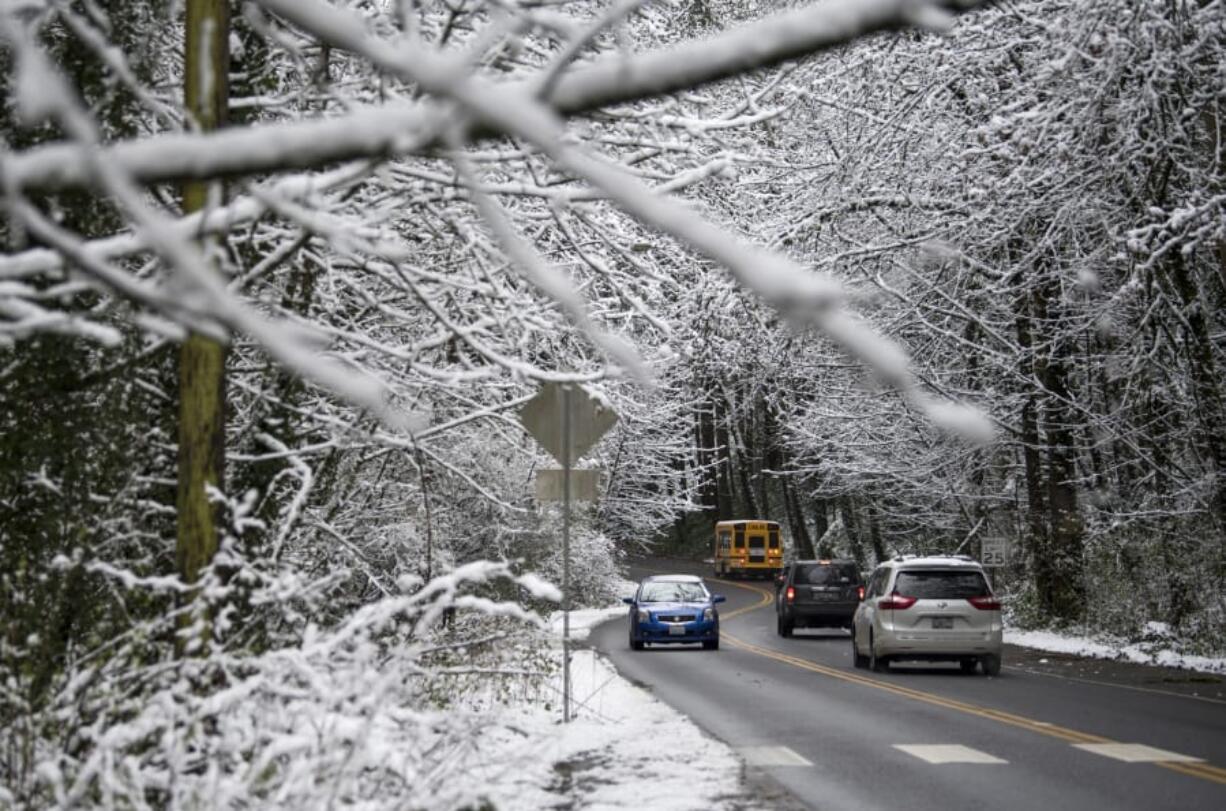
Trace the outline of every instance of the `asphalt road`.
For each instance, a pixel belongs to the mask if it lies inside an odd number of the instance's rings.
[[[721,651],[705,651],[696,646],[659,646],[635,653],[628,648],[626,620],[612,621],[594,629],[589,642],[607,655],[624,676],[642,685],[743,755],[753,781],[771,793],[788,792],[800,807],[818,809],[908,809],[1182,809],[1226,809],[1226,700],[1045,673],[1006,664],[1001,676],[964,675],[954,665],[896,666],[883,675],[853,668],[847,632],[803,629],[787,640],[775,633],[772,583],[715,580],[707,567],[671,564],[632,567],[631,578],[667,571],[702,574],[711,590],[729,598],[721,608]]]

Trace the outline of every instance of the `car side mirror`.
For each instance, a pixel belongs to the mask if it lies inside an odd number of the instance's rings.
[[[634,597],[622,597],[622,602],[629,605],[634,605]]]
[[[712,603],[714,604],[718,603],[722,603],[726,601],[726,597],[723,595],[712,595]]]

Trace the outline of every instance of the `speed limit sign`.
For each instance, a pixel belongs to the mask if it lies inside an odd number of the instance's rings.
[[[1000,567],[1007,565],[1009,549],[1007,540],[1002,538],[986,539],[981,540],[981,564],[986,567]]]

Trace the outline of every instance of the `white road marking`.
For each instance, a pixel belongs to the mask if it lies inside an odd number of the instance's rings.
[[[944,744],[938,745],[905,745],[895,744],[895,748],[933,764],[967,763],[982,764],[1004,764],[1008,762],[977,750],[961,745]]]
[[[1086,744],[1074,744],[1075,748],[1130,763],[1139,762],[1203,762],[1203,759],[1179,754],[1141,744],[1113,743],[1090,743]]]
[[[780,766],[812,766],[813,764],[790,748],[782,746],[761,746],[757,747],[743,747],[736,750],[746,761],[751,766],[769,767]]]

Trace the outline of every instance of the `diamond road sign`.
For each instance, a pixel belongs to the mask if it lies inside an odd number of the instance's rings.
[[[569,384],[569,392],[565,391],[564,384],[546,383],[534,398],[526,403],[520,413],[520,421],[528,432],[562,465],[572,465],[586,453],[618,420],[617,414],[610,408],[598,402],[576,384]],[[569,410],[570,434],[570,460],[564,459],[564,439],[563,435],[564,415]]]

